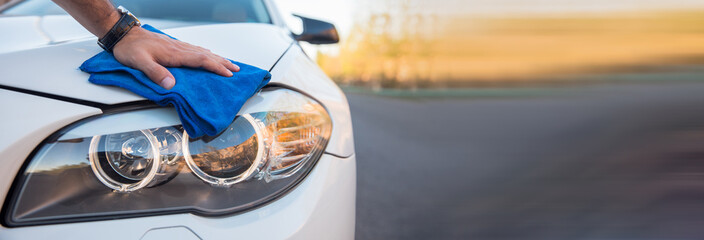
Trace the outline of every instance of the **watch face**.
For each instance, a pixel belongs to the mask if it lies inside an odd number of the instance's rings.
[[[125,14],[129,14],[129,11],[125,8],[122,6],[118,6],[117,9],[120,13]]]
[[[125,8],[122,6],[118,6],[117,8],[120,13],[129,15],[131,17],[136,20],[134,25],[139,26],[141,26],[141,23],[137,17],[135,16]]]

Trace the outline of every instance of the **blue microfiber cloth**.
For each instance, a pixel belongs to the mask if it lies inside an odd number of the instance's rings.
[[[230,60],[241,68],[239,72],[234,72],[232,77],[224,77],[203,69],[189,68],[166,68],[175,76],[176,84],[172,89],[167,90],[153,82],[143,72],[123,65],[114,58],[113,54],[104,51],[87,60],[80,66],[81,70],[91,74],[89,81],[96,84],[122,87],[157,103],[162,106],[172,105],[176,108],[183,126],[187,133],[194,138],[204,135],[214,136],[229,126],[244,103],[249,98],[269,82],[271,76],[269,72],[256,67]],[[154,32],[163,33],[149,25],[142,25],[144,29]]]

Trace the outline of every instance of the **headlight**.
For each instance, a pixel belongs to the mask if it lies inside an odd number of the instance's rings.
[[[103,115],[76,123],[53,135],[37,148],[15,184],[4,215],[6,225],[15,226],[81,221],[186,212],[204,215],[219,215],[233,213],[257,206],[277,198],[292,188],[308,174],[323,152],[331,132],[331,121],[327,112],[318,102],[299,93],[285,89],[266,89],[249,100],[229,127],[219,135],[190,138],[175,121],[175,112],[171,109],[158,108]]]

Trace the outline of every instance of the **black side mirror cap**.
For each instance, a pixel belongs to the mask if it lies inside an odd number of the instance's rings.
[[[299,18],[302,20],[303,28],[303,32],[298,35],[293,35],[297,41],[304,41],[313,44],[333,44],[339,42],[339,36],[337,31],[334,25],[327,22],[309,18],[294,14],[294,16]]]

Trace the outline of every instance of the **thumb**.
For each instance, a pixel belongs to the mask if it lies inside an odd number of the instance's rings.
[[[175,84],[175,80],[173,76],[167,69],[156,62],[152,61],[148,61],[138,69],[150,78],[150,80],[164,88],[168,90],[172,88]]]

